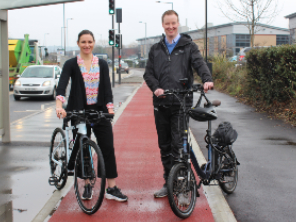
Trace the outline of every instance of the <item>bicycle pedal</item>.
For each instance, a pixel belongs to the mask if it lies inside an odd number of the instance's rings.
[[[48,181],[49,185],[54,186],[58,184],[58,178],[54,176],[53,177],[49,177]]]

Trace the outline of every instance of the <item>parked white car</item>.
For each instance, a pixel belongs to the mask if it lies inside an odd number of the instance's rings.
[[[22,74],[14,84],[14,90],[13,95],[15,100],[20,100],[21,97],[47,97],[51,99],[55,100],[56,96],[56,88],[58,84],[59,78],[61,74],[61,69],[59,66],[51,65],[33,65],[26,68]]]

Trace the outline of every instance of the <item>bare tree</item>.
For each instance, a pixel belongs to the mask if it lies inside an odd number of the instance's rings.
[[[255,46],[254,45],[254,35],[259,29],[258,25],[259,21],[263,21],[267,24],[271,23],[274,18],[275,18],[279,11],[278,6],[278,0],[219,0],[217,2],[220,9],[223,14],[229,19],[235,22],[241,21],[242,22],[246,22],[246,25],[244,24],[248,29],[250,34],[251,40],[251,47]]]

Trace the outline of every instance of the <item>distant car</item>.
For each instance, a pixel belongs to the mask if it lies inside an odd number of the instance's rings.
[[[56,96],[56,88],[58,84],[59,78],[61,74],[61,68],[57,66],[51,65],[35,65],[33,66],[28,66],[22,74],[14,84],[14,88],[13,95],[15,100],[20,100],[21,97],[47,97],[55,100]]]
[[[241,64],[245,64],[246,62],[246,58],[245,60],[246,53],[248,53],[252,48],[252,47],[245,47],[244,49],[243,47],[237,55],[237,63],[241,65]],[[254,48],[258,48],[257,49],[265,47],[269,47],[267,46],[257,46],[253,47]]]
[[[129,67],[127,63],[121,63],[121,73],[126,72],[128,75],[129,71]],[[119,72],[118,63],[115,63],[116,71],[118,74]]]
[[[233,56],[229,58],[228,57],[228,61],[233,62],[237,62],[237,56]]]

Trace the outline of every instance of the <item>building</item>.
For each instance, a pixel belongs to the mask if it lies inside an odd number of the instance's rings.
[[[291,14],[284,17],[288,19],[289,19],[289,23],[290,37],[290,44],[296,44],[296,13]]]
[[[250,38],[249,29],[246,27],[247,23],[245,22],[235,22],[221,25],[208,27],[207,39],[208,45],[208,55],[212,56],[218,54],[224,53],[228,56],[236,55],[240,50],[242,48],[250,46]],[[257,23],[257,32],[255,33],[254,44],[257,46],[274,46],[284,44],[289,44],[289,39],[290,33],[289,29],[281,28],[263,24]],[[194,42],[198,45],[200,50],[202,54],[205,54],[205,28],[183,32],[190,35]],[[161,40],[161,35],[144,38],[137,39],[141,48],[141,55],[145,58],[145,44],[147,44],[147,49],[149,49],[153,44]],[[295,17],[296,19],[296,12]]]

